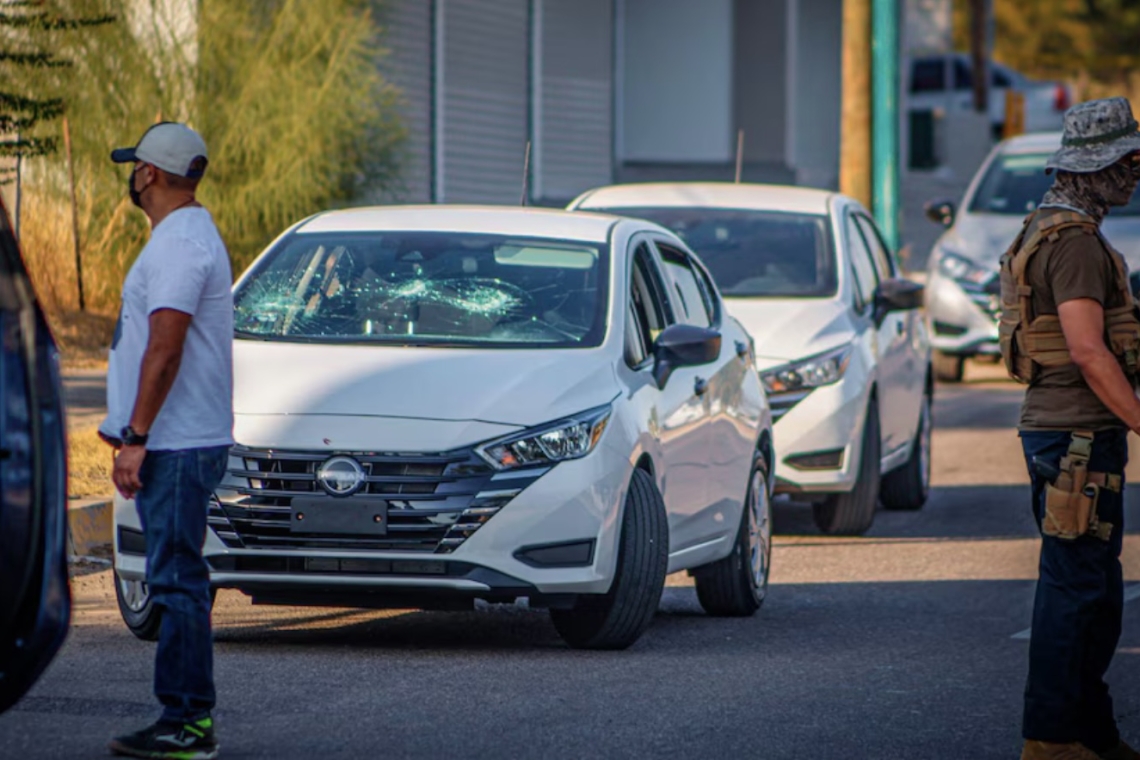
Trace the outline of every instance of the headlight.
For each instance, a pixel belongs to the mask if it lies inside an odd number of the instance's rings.
[[[762,372],[761,379],[768,394],[777,394],[811,389],[835,383],[841,379],[848,365],[852,349],[851,344],[841,348],[804,360]]]
[[[584,457],[595,448],[609,420],[612,410],[610,404],[586,411],[568,418],[487,443],[476,448],[476,453],[497,470],[504,470],[555,463]]]
[[[939,271],[944,275],[956,281],[982,286],[992,277],[993,273],[990,269],[981,267],[966,257],[953,253],[944,251],[939,260]]]

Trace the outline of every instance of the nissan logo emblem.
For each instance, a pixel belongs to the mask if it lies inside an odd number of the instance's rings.
[[[364,483],[365,475],[362,465],[351,457],[343,456],[335,456],[322,463],[317,471],[317,481],[324,490],[331,495],[341,497],[349,496],[357,492]]]

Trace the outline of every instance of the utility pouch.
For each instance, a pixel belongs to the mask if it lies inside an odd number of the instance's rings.
[[[1086,488],[1087,469],[1084,465],[1072,467],[1072,472],[1062,472],[1053,484],[1047,484],[1045,494],[1045,514],[1042,523],[1042,531],[1045,535],[1055,537],[1062,540],[1074,540],[1089,532],[1095,514],[1099,489],[1091,485]]]

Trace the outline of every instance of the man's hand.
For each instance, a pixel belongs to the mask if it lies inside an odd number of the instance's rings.
[[[1082,298],[1063,302],[1058,305],[1058,316],[1072,361],[1077,365],[1089,386],[1103,403],[1135,432],[1140,433],[1140,403],[1133,388],[1125,376],[1116,357],[1109,349],[1105,342],[1104,310],[1100,303],[1092,299]]]
[[[112,477],[114,484],[121,495],[126,499],[133,499],[137,493],[143,486],[139,476],[141,468],[147,454],[145,446],[126,446],[119,450],[115,458]]]

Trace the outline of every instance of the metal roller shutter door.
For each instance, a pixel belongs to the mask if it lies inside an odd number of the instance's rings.
[[[585,190],[612,182],[613,96],[613,0],[536,0],[536,16],[542,32],[539,64],[541,68],[538,117],[536,121],[535,179],[534,196],[552,202],[566,202]]]
[[[437,177],[437,201],[517,204],[520,198],[525,147],[528,137],[529,95],[529,0],[437,0],[437,22],[443,25],[442,113],[437,113],[437,120],[442,118],[442,166]]]
[[[385,195],[385,200],[412,202],[430,202],[432,198],[432,101],[433,95],[432,72],[432,3],[428,0],[386,0],[379,5],[376,17],[383,30],[382,43],[390,52],[381,67],[390,82],[401,90],[402,95],[399,109],[406,135],[402,158],[400,179]]]

